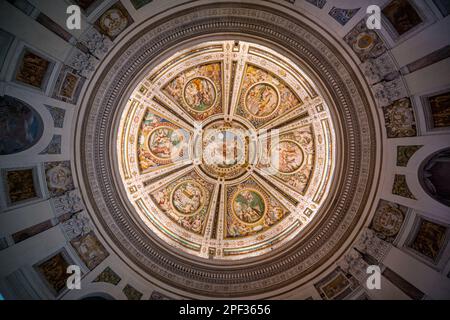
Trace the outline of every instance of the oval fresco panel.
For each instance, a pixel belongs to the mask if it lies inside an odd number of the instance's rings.
[[[184,99],[186,103],[193,111],[198,112],[204,112],[210,109],[214,105],[216,98],[216,91],[214,85],[211,80],[204,77],[197,77],[188,81],[184,89]]]
[[[179,155],[180,151],[181,144],[183,141],[183,137],[175,129],[167,125],[163,125],[156,128],[149,134],[148,145],[150,151],[153,156],[157,159],[161,160],[165,160],[175,158]]]
[[[181,215],[188,216],[195,214],[201,210],[205,202],[205,191],[203,187],[198,183],[193,180],[189,180],[181,183],[175,187],[171,195],[171,204],[177,213]]]
[[[301,167],[303,163],[304,159],[303,151],[299,144],[294,141],[290,140],[283,140],[278,143],[272,148],[271,164],[277,171],[283,174],[292,174],[297,172]]]
[[[233,212],[240,221],[246,224],[251,224],[259,222],[264,216],[267,210],[267,204],[262,194],[256,190],[250,189],[243,189],[237,193],[234,197],[232,202],[232,206]]]
[[[37,143],[42,136],[44,127],[42,119],[38,113],[30,106],[19,100],[9,96],[0,97],[0,155],[8,155],[17,153],[28,149]]]
[[[359,53],[362,53],[370,51],[377,43],[377,37],[375,33],[373,32],[363,32],[358,35],[354,44],[353,45],[354,50]]]
[[[278,92],[276,88],[272,85],[268,83],[256,83],[249,89],[246,95],[245,100],[245,106],[249,113],[256,117],[261,118],[267,117],[273,114],[276,110],[278,106],[280,101]]]

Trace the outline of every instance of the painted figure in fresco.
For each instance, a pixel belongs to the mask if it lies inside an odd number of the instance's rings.
[[[64,290],[64,288],[67,288],[66,283],[67,279],[69,275],[67,271],[69,264],[61,252],[52,257],[45,261],[35,266],[36,270],[41,274],[46,281],[49,286],[58,294]]]
[[[203,222],[201,217],[197,215],[193,215],[195,216],[187,217],[180,217],[179,223],[187,230],[192,231],[196,233],[200,233],[202,229],[202,222]]]
[[[221,132],[211,137],[207,142],[206,146],[204,150],[205,157],[205,161],[210,165],[216,165],[220,167],[229,167],[235,165],[242,160],[243,156],[243,152],[244,144],[241,138],[234,132],[228,131],[224,131],[226,132]]]
[[[256,192],[252,190],[243,190],[238,194],[234,200],[233,207],[235,213],[240,220],[246,223],[253,223],[261,219],[265,212],[265,203],[262,196]]]
[[[178,77],[170,82],[165,89],[171,96],[175,98],[183,96],[182,95],[182,90],[183,86],[186,81],[186,76],[183,74]]]
[[[61,86],[60,93],[63,96],[68,98],[72,98],[75,92],[75,91],[79,78],[73,74],[69,72],[68,72],[65,77],[63,82]]]
[[[49,67],[50,66],[50,62],[35,54],[27,50],[26,50],[23,57],[20,67],[16,75],[16,80],[17,80],[35,87],[40,88],[43,86],[43,83]]]
[[[294,133],[294,138],[292,139],[300,145],[303,151],[307,153],[313,153],[314,151],[314,142],[312,132],[308,130],[302,130],[302,131]]]
[[[114,37],[121,33],[127,26],[128,22],[127,18],[118,8],[114,8],[109,10],[101,17],[100,22],[100,26],[110,37]]]
[[[173,194],[172,202],[174,206],[180,213],[185,214],[192,214],[196,212],[201,206],[203,201],[203,195],[202,191],[199,186],[194,183],[190,182],[185,182],[176,188]]]
[[[149,139],[149,148],[153,155],[157,157],[166,159],[171,157],[174,148],[180,144],[182,138],[176,134],[172,128],[163,127],[155,130],[151,135]]]
[[[76,238],[71,241],[72,245],[78,253],[80,257],[89,269],[92,270],[104,260],[109,254],[108,252],[95,235],[92,231],[84,235]]]
[[[250,84],[259,82],[265,80],[267,80],[268,76],[268,75],[261,70],[252,66],[250,66],[247,68],[246,77],[246,82],[250,83]]]
[[[422,19],[412,5],[406,0],[394,0],[386,6],[382,11],[386,17],[391,23],[400,36],[421,23]]]
[[[32,146],[41,138],[43,131],[43,122],[39,115],[23,103],[18,100],[11,97],[6,96],[0,98],[0,155],[6,155],[24,151]]]
[[[429,98],[433,123],[434,128],[444,128],[450,126],[450,92],[446,92],[446,93],[434,96]]]
[[[175,162],[179,160],[184,154],[184,153],[189,136],[186,131],[177,127],[167,120],[155,114],[150,110],[148,110],[143,119],[142,125],[139,132],[138,139],[138,150],[139,165],[141,170],[146,170],[150,168]]]
[[[171,185],[160,190],[151,195],[154,201],[161,210],[169,217],[185,229],[194,233],[201,234],[204,224],[205,219],[207,216],[207,212],[202,209],[205,204],[208,200],[208,191],[194,179],[199,179],[197,178],[182,181],[173,188],[171,183]]]
[[[292,173],[296,171],[301,167],[303,160],[303,153],[300,147],[296,143],[289,141],[282,141],[274,148],[275,154],[275,158],[278,160],[276,164],[278,165],[277,168],[280,172],[285,173]]]
[[[249,112],[255,116],[262,117],[268,116],[273,113],[276,108],[278,104],[278,96],[274,88],[268,85],[264,84],[257,84],[250,89],[248,94],[246,98],[246,105]]]
[[[282,208],[280,207],[275,207],[269,212],[268,213],[268,217],[270,222],[267,224],[272,224],[278,221],[283,218],[284,214],[284,212]]]
[[[349,286],[350,284],[348,280],[344,275],[340,274],[338,274],[336,278],[335,278],[329,283],[325,286],[322,289],[326,296],[330,299],[334,298],[336,296]]]
[[[8,171],[6,175],[7,186],[9,199],[11,203],[16,203],[25,200],[32,199],[37,197],[33,175],[33,169],[25,169],[23,170],[16,170]]]
[[[281,112],[281,108],[286,109],[297,106],[300,102],[298,98],[291,92],[291,90],[284,86],[279,87],[280,93],[280,101],[282,101],[279,112]]]
[[[184,94],[187,103],[190,107],[196,111],[204,111],[208,109],[213,105],[215,98],[215,93],[214,88],[212,82],[207,79],[203,78],[197,78],[190,80],[186,86]]]
[[[216,98],[216,94],[212,81],[219,82],[221,78],[221,68],[219,63],[214,63],[205,65],[197,66],[184,72],[174,79],[170,81],[168,85],[163,90],[180,103],[184,93],[184,99],[189,106],[191,108],[197,111],[203,111],[209,108],[203,108],[196,109],[196,106],[202,101],[200,100],[209,101],[205,105],[209,107],[213,104]],[[187,83],[185,90],[184,88],[186,83]]]
[[[169,201],[170,196],[169,191],[166,189],[165,189],[158,191],[154,196],[154,197],[159,208],[160,208],[165,211],[169,211],[171,208],[170,203],[170,199]]]
[[[201,66],[199,69],[200,72],[200,70],[203,72],[202,75],[214,81],[219,81],[221,76],[221,71],[220,64],[218,63],[213,63],[215,64],[210,64]]]

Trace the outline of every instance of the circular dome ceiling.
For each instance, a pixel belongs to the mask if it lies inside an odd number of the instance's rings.
[[[122,113],[117,138],[117,156],[122,182],[130,202],[148,229],[168,244],[190,254],[205,258],[234,260],[261,255],[281,246],[299,234],[315,217],[327,195],[334,169],[335,133],[328,106],[314,83],[294,62],[266,46],[250,42],[225,40],[200,43],[175,53],[148,72],[133,91]]]
[[[331,267],[348,248],[366,221],[376,192],[382,153],[377,147],[380,136],[378,114],[367,87],[355,64],[336,42],[313,22],[302,16],[289,17],[271,8],[253,4],[230,3],[219,6],[207,5],[188,8],[158,20],[146,20],[102,61],[86,90],[80,111],[76,146],[78,178],[87,206],[102,237],[128,266],[147,280],[188,298],[211,297],[236,297],[267,298],[301,286]]]

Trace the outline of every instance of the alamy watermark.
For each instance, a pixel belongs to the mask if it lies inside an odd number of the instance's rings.
[[[369,30],[381,30],[381,8],[377,5],[369,5],[366,10],[367,17],[366,21],[366,25]],[[69,30],[81,30],[81,10],[79,6],[75,5],[71,5],[67,7],[66,13],[68,16],[66,21],[66,25]]]
[[[369,5],[371,6],[367,7],[366,14],[368,15],[366,21],[366,25],[369,30],[380,30],[381,28],[381,10],[379,6],[375,5]]]
[[[69,30],[80,30],[81,28],[81,10],[79,6],[75,5],[72,5],[67,7],[66,13],[69,15],[66,21],[66,25]]]
[[[366,280],[366,286],[368,290],[381,290],[381,270],[379,266],[375,265],[371,265],[367,267],[366,273],[370,275],[368,277]]]
[[[71,275],[67,278],[66,283],[66,285],[69,290],[80,290],[81,288],[81,268],[77,265],[69,265],[67,268],[66,273]]]

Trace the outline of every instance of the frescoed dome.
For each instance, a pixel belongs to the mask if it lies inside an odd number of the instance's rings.
[[[301,68],[292,61],[273,50],[255,43],[240,41],[237,50],[233,41],[216,41],[203,43],[175,53],[146,74],[143,81],[137,85],[122,113],[121,125],[117,135],[117,154],[124,186],[137,192],[128,192],[128,198],[145,224],[166,243],[191,255],[218,260],[235,260],[262,255],[273,250],[301,233],[315,217],[327,195],[335,164],[335,139],[334,126],[328,107],[319,90]],[[140,141],[147,140],[149,153],[142,152]],[[166,209],[166,195],[170,194],[171,209]],[[202,219],[191,221],[203,208]],[[177,156],[183,148],[185,157]],[[210,248],[214,248],[215,255],[210,256]],[[148,183],[145,176],[155,177]],[[153,129],[147,129],[150,118]],[[153,163],[152,167],[144,170],[149,162]],[[135,121],[126,122],[133,115]],[[190,175],[193,180],[184,180]],[[169,236],[164,230],[170,229]]]

